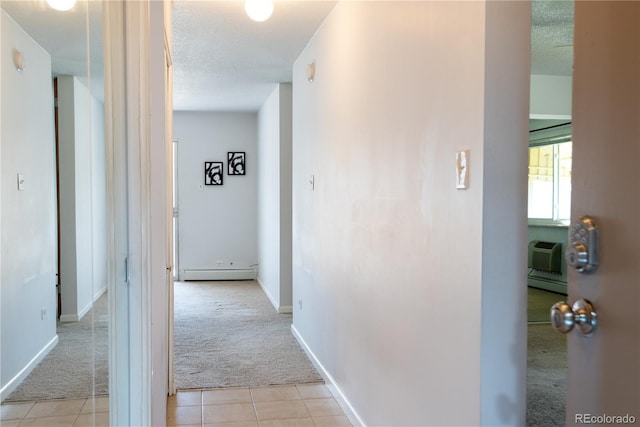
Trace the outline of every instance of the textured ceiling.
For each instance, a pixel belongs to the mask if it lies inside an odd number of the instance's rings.
[[[317,29],[335,5],[335,1],[276,1],[273,14],[269,20],[260,23],[252,21],[246,15],[242,1],[174,1],[173,22],[174,108],[180,110],[258,110],[278,82],[291,82],[292,65]],[[194,94],[207,94],[207,96],[194,96]]]
[[[52,66],[54,75],[75,75],[87,85],[89,81],[89,69],[91,76],[91,89],[102,100],[104,92],[102,50],[102,2],[95,0],[78,2],[71,11],[62,12],[51,9],[44,0],[1,0],[0,7],[4,10],[52,56]],[[90,68],[87,60],[89,43],[91,59]],[[28,67],[29,58],[24,58],[25,67]]]
[[[562,75],[567,76],[572,75],[573,54],[574,4],[572,0],[534,0],[532,4],[532,74]]]
[[[278,82],[291,81],[291,66],[310,38],[333,8],[336,2],[327,0],[276,0],[273,16],[267,22],[257,23],[247,19],[241,0],[196,1],[173,0],[173,14],[174,108],[182,110],[257,110]],[[101,0],[79,1],[70,13],[51,10],[43,0],[1,0],[0,5],[51,54],[54,73],[78,75],[84,82],[88,79],[86,28],[89,27],[92,91],[102,98],[102,41]],[[571,75],[573,58],[573,0],[533,0],[532,5],[532,74]]]

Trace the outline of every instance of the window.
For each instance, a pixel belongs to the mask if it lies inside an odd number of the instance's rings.
[[[571,183],[572,149],[571,135],[566,132],[559,137],[555,131],[553,137],[549,137],[549,128],[542,130],[548,133],[541,138],[533,136],[539,131],[532,131],[529,153],[528,188],[528,219],[539,219],[560,222],[570,220],[571,196]],[[555,143],[551,141],[563,141]]]

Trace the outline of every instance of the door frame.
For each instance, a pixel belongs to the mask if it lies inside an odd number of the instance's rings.
[[[179,237],[180,233],[179,228],[179,192],[178,194],[179,184],[178,164],[179,142],[177,139],[173,139],[172,144],[173,152],[172,150],[173,160],[172,164],[173,168],[173,179],[171,184],[173,188],[173,193],[172,195],[173,199],[172,214],[174,231],[173,232],[173,243],[172,248],[173,252],[173,256],[172,260],[173,264],[173,279],[176,281],[180,280],[180,273],[179,275],[180,263],[179,256],[180,252]]]
[[[166,399],[169,389],[169,335],[168,304],[171,279],[170,187],[171,131],[171,59],[164,48],[169,47],[171,3],[143,0],[134,2],[103,1],[105,83],[105,137],[107,149],[107,184],[110,274],[109,322],[110,416],[110,425],[164,425],[166,421]]]

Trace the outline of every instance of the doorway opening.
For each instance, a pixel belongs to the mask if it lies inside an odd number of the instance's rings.
[[[564,426],[565,420],[567,368],[566,337],[553,330],[550,321],[550,311],[552,304],[567,299],[567,265],[564,259],[564,251],[567,247],[571,200],[572,133],[571,128],[571,89],[572,85],[574,2],[549,2],[534,0],[532,4],[532,54],[528,180],[528,241],[522,243],[528,245],[527,302],[528,325],[527,396],[527,425]]]

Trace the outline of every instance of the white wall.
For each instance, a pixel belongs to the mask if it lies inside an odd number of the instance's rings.
[[[529,97],[529,40],[526,31],[530,17],[529,4],[514,2],[416,2],[340,2],[295,63],[293,82],[293,273],[294,329],[366,425],[524,425],[526,348],[517,337],[525,333],[524,317],[518,314],[525,305],[525,287],[512,285],[526,281],[526,168]],[[470,149],[470,189],[455,190],[455,153],[461,149]],[[306,64],[316,61],[316,76],[312,83],[306,82]],[[504,300],[522,303],[504,310]],[[315,174],[315,190],[308,184],[310,174]],[[505,40],[504,30],[516,33]],[[507,262],[499,266],[498,259],[506,256]]]
[[[484,113],[484,146],[482,218],[482,259],[481,354],[480,426],[505,425],[519,426],[525,424],[526,402],[526,363],[527,353],[525,308],[527,303],[527,290],[524,286],[527,262],[527,215],[527,191],[530,96],[530,36],[531,2],[498,2],[487,0],[486,6]]]
[[[94,299],[107,289],[108,283],[108,276],[107,267],[108,263],[107,244],[107,239],[106,170],[105,143],[105,127],[104,104],[92,95],[91,102],[91,117],[90,122],[92,135],[91,140],[92,154],[91,158],[92,182],[91,198],[92,208],[92,230],[93,244],[92,248],[93,288]]]
[[[258,164],[258,260],[259,266],[258,281],[277,310],[281,312],[290,312],[292,304],[291,223],[292,123],[292,84],[279,84],[262,107],[258,115],[258,133],[259,137],[257,158]]]
[[[50,56],[25,33],[5,12],[1,11],[1,139],[1,280],[0,379],[1,395],[4,399],[56,343],[56,248],[53,95]],[[14,48],[23,52],[25,68],[21,73],[14,68],[12,56]],[[17,173],[24,174],[26,188],[22,191],[17,190]],[[41,311],[45,307],[47,311],[46,317],[41,320]]]
[[[257,261],[257,113],[186,112],[178,111],[174,113],[174,139],[178,141],[179,249],[180,278],[184,270],[199,269],[209,270],[252,269],[256,267]],[[222,186],[204,185],[204,161],[224,162],[225,171]],[[246,176],[227,176],[227,155],[229,151],[246,151]]]
[[[572,76],[531,75],[530,98],[530,117],[541,119],[549,118],[556,119],[571,119],[572,83]]]
[[[172,91],[171,68],[167,66],[166,55],[171,58],[171,2],[150,2],[150,79],[151,83],[150,98],[151,115],[150,128],[150,141],[158,142],[157,149],[151,150],[150,175],[151,194],[150,201],[152,207],[150,240],[151,246],[151,309],[151,425],[158,426],[165,425],[166,417],[167,395],[169,391],[169,365],[174,360],[170,359],[169,336],[173,334],[173,329],[169,329],[169,314],[174,312],[167,307],[174,302],[170,293],[173,283],[173,272],[167,271],[166,266],[173,264],[171,243],[172,213],[172,186],[171,182],[172,158]]]
[[[89,310],[94,299],[105,291],[107,283],[106,254],[106,192],[105,169],[104,128],[104,108],[101,102],[92,97],[87,87],[74,76],[58,76],[59,155],[60,169],[61,270],[60,275],[62,294],[62,308],[61,321],[77,321]]]

